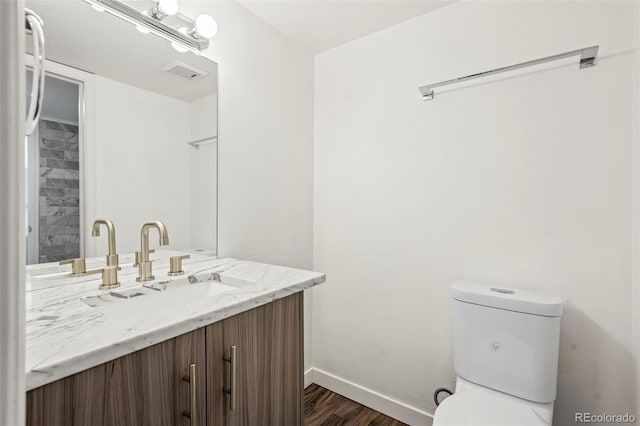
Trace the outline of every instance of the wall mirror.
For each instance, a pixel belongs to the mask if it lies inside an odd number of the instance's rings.
[[[168,227],[171,248],[216,251],[217,225],[217,64],[191,52],[178,52],[169,42],[152,34],[141,33],[136,27],[107,13],[97,11],[84,1],[27,1],[25,5],[41,17],[45,24],[47,71],[41,120],[34,134],[27,138],[26,184],[27,246],[27,264],[54,262],[68,258],[102,256],[107,252],[106,231],[99,237],[91,237],[91,226],[96,218],[109,218],[115,223],[118,253],[130,253],[139,249],[141,224],[158,219]],[[27,86],[30,82],[31,52],[27,51]]]

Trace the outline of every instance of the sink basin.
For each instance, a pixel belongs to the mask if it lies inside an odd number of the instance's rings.
[[[133,298],[149,294],[155,292],[156,290],[149,289],[142,286],[138,287],[126,289],[118,291],[112,291],[101,295],[82,298],[81,301],[91,307],[96,307]]]
[[[163,303],[165,299],[176,303],[185,298],[207,297],[235,290],[242,286],[251,284],[251,281],[223,273],[202,271],[195,274],[172,279],[159,280],[132,287],[117,289],[98,295],[85,297],[80,300],[92,308],[101,307],[125,301],[154,298],[153,303]],[[167,292],[171,293],[169,298],[157,298]],[[172,293],[177,289],[183,289],[183,291]]]

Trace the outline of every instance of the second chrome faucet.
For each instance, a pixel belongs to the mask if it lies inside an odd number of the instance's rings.
[[[152,272],[152,264],[149,258],[149,230],[152,228],[156,228],[159,233],[159,244],[162,246],[170,244],[167,230],[165,226],[162,222],[156,221],[146,223],[142,226],[141,233],[141,250],[139,255],[138,270],[138,276],[135,281],[142,282],[154,280],[155,278]]]

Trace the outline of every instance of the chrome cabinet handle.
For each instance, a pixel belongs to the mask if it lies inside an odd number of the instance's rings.
[[[196,375],[196,363],[191,363],[189,367],[189,376],[184,376],[182,380],[190,384],[190,410],[183,410],[183,416],[189,418],[191,426],[197,426],[197,398]]]
[[[234,345],[230,347],[230,357],[224,357],[224,361],[225,361],[230,363],[230,386],[224,389],[224,392],[230,395],[230,410],[232,411],[236,409],[237,395],[237,384],[236,380],[237,376],[237,359],[236,346]]]
[[[43,100],[45,79],[45,43],[43,29],[44,24],[39,16],[29,9],[25,9],[25,21],[27,33],[29,33],[33,36],[34,48],[34,66],[32,78],[32,86],[28,111],[27,115],[25,132],[27,136],[32,134],[36,127],[39,119],[43,104]]]

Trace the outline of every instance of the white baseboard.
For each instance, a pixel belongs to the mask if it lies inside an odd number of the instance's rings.
[[[305,387],[312,383],[316,384],[359,403],[412,426],[431,426],[433,421],[433,415],[417,408],[406,404],[354,383],[322,370],[315,368],[310,368],[305,372],[304,379]]]
[[[310,368],[304,372],[304,386],[305,390],[310,384],[314,383],[312,379],[313,379],[313,370],[314,369]]]

